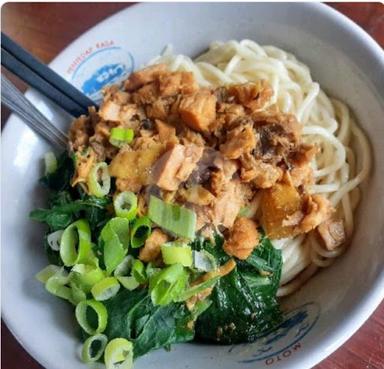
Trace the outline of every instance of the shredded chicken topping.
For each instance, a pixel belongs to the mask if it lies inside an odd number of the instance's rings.
[[[197,213],[197,230],[204,232],[219,229],[228,236],[223,248],[227,253],[240,259],[246,259],[259,242],[257,227],[259,223],[270,238],[290,237],[317,229],[327,248],[331,250],[340,245],[345,237],[343,223],[333,218],[334,210],[326,198],[320,195],[309,195],[309,187],[314,181],[310,162],[316,156],[317,148],[303,143],[301,137],[301,127],[294,115],[281,113],[271,102],[273,91],[271,86],[265,81],[220,87],[215,89],[200,88],[190,72],[170,72],[163,64],[157,64],[133,73],[125,82],[121,90],[116,85],[105,89],[103,102],[98,112],[91,109],[88,116],[82,116],[73,122],[69,133],[70,149],[77,158],[76,172],[72,184],[81,184],[86,188],[87,174],[94,163],[104,161],[108,162],[110,176],[115,177],[117,191],[133,191],[139,196],[141,211],[146,211],[150,193],[154,193],[166,200],[186,206]],[[157,258],[160,243],[168,238],[158,231],[148,240],[140,256],[141,260],[153,260]],[[118,148],[110,143],[111,130],[117,127],[134,129],[134,140]],[[252,220],[239,216],[240,210],[247,207],[252,208]],[[253,209],[257,194],[261,199],[259,209]]]

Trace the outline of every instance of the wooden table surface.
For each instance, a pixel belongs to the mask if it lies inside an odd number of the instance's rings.
[[[2,7],[1,18],[3,31],[35,55],[45,62],[52,60],[57,54],[77,37],[89,28],[108,16],[130,5],[129,3],[7,3]],[[357,333],[332,355],[314,368],[318,369],[384,369],[384,303],[382,303],[376,311]],[[334,3],[330,5],[346,15],[367,31],[384,48],[384,5],[377,3]],[[40,365],[24,351],[3,323],[1,329],[2,338],[1,343],[1,363],[4,369],[42,369]],[[6,109],[2,109],[1,117],[2,125],[8,117],[9,113]],[[21,89],[23,84],[18,83]]]

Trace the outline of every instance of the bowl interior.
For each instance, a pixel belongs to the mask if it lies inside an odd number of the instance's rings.
[[[355,25],[325,6],[318,4],[212,4],[142,4],[118,13],[82,36],[52,62],[52,67],[85,92],[96,98],[102,84],[117,81],[158,54],[167,43],[174,44],[175,51],[192,56],[200,54],[212,40],[251,39],[261,44],[272,44],[292,52],[311,68],[314,77],[329,94],[345,101],[352,109],[359,123],[370,139],[375,160],[373,170],[365,189],[356,219],[356,231],[348,251],[331,267],[318,274],[297,293],[285,301],[286,314],[284,323],[276,332],[253,344],[239,345],[233,347],[193,344],[173,346],[171,354],[160,350],[138,360],[135,369],[176,368],[210,368],[214,369],[261,368],[274,364],[276,368],[309,368],[328,355],[347,339],[366,319],[383,297],[384,279],[382,268],[384,261],[383,235],[384,201],[382,186],[384,171],[384,126],[381,121],[384,114],[384,56],[378,46]],[[33,276],[47,263],[42,248],[43,227],[27,219],[31,209],[44,205],[44,192],[37,182],[42,170],[41,156],[50,148],[17,118],[12,116],[3,133],[2,158],[2,282],[3,313],[9,327],[29,352],[47,368],[63,369],[83,367],[76,355],[78,344],[71,309],[47,294]],[[69,118],[34,91],[27,95],[45,115],[62,127],[68,127]],[[104,80],[99,78],[108,71]]]

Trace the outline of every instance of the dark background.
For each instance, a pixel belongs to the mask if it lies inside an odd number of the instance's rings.
[[[46,63],[50,62],[59,52],[85,31],[108,16],[132,4],[133,3],[8,3],[3,5],[1,14],[2,30],[3,31],[33,54]],[[314,369],[384,369],[384,303],[382,303],[376,311],[357,333],[339,349],[316,367]],[[384,5],[379,3],[331,3],[327,5],[335,8],[353,20],[369,33],[380,45],[384,48]],[[3,323],[1,327],[2,338],[1,343],[2,358],[0,363],[4,369],[41,369],[42,367],[24,351]],[[1,125],[5,124],[10,112],[6,108],[2,108],[1,115]],[[26,89],[23,84],[11,77],[20,89]]]

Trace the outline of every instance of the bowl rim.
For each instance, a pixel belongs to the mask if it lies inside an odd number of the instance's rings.
[[[376,278],[374,282],[366,293],[364,299],[360,299],[348,315],[343,318],[326,336],[321,339],[317,347],[308,347],[301,357],[301,365],[305,368],[310,368],[317,364],[330,355],[345,343],[369,318],[379,305],[384,299],[384,268]],[[322,3],[300,3],[300,6],[311,8],[321,16],[342,27],[350,30],[353,38],[357,39],[360,45],[365,47],[370,54],[370,57],[378,61],[378,66],[382,68],[384,74],[384,51],[376,41],[361,27],[346,16],[330,6]],[[138,8],[153,7],[154,3],[137,3],[126,7],[100,21],[86,31],[81,34],[65,47],[49,64],[50,68],[56,68],[65,54],[69,52],[69,49],[79,43],[97,28],[102,27],[112,19],[120,16],[124,13],[130,12]],[[2,312],[2,318],[7,327],[12,334],[25,351],[36,361],[43,366],[48,368],[49,361],[36,350],[27,342],[23,341],[21,337],[17,334],[17,324],[13,324],[10,312],[2,304],[1,308]],[[9,124],[10,120],[14,119],[14,114],[11,114],[3,128],[2,133],[3,139],[6,140],[10,133]],[[29,88],[26,94],[31,94],[32,92]],[[162,5],[176,5],[174,4],[164,3]]]

